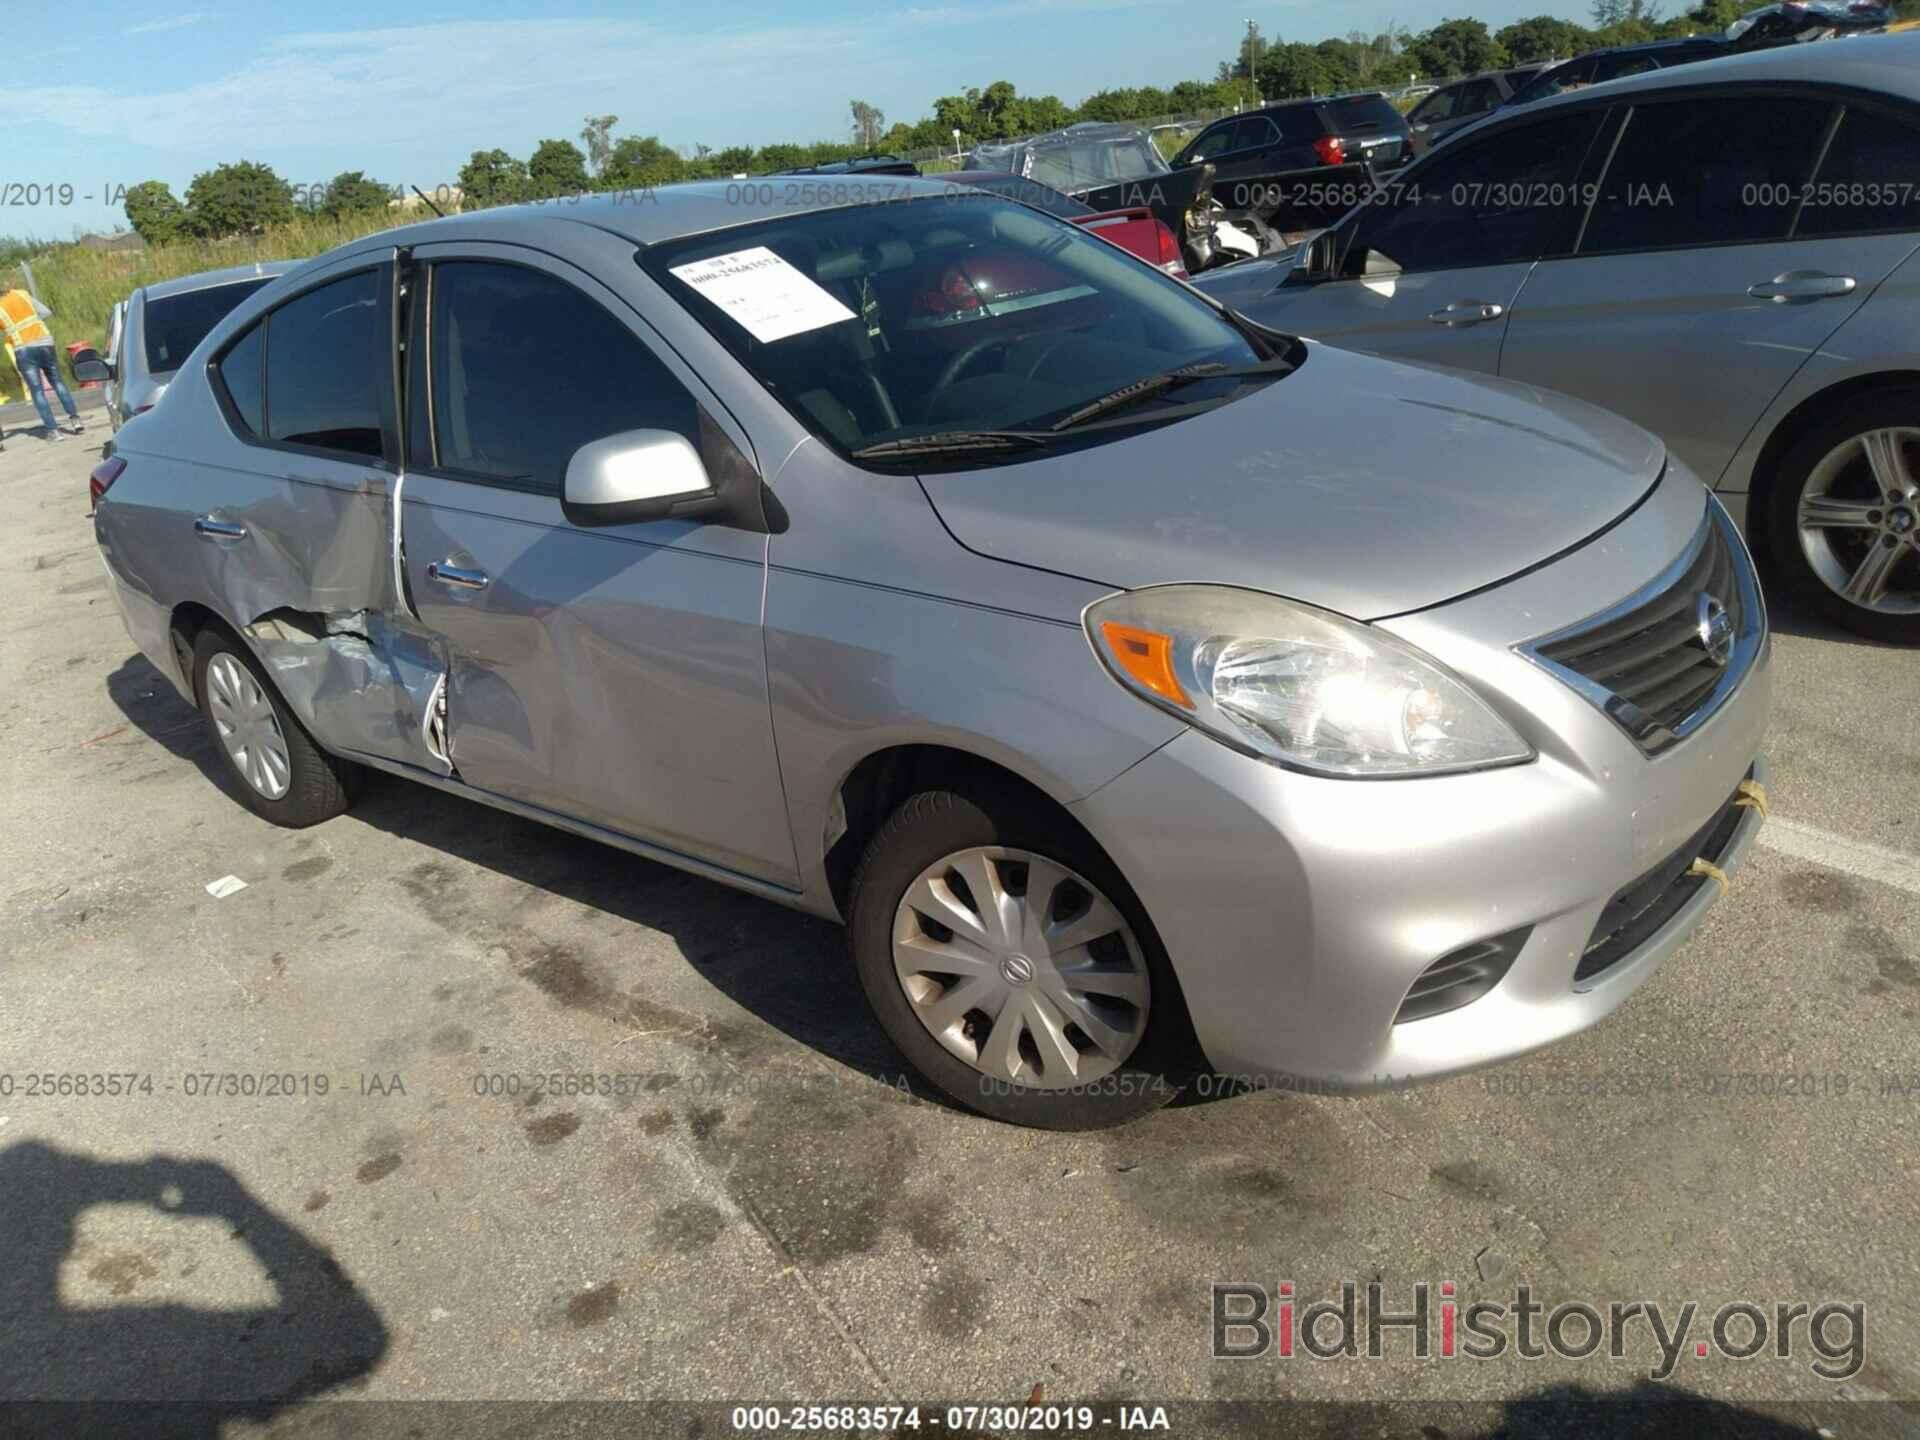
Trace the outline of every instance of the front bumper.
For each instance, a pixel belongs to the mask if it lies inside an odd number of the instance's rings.
[[[1618,595],[1621,552],[1666,558],[1687,531],[1671,504],[1650,506],[1602,541],[1492,593],[1384,624],[1465,675],[1500,706],[1540,753],[1533,763],[1461,775],[1371,782],[1330,779],[1279,769],[1189,731],[1072,808],[1128,875],[1170,955],[1206,1059],[1223,1075],[1356,1092],[1462,1072],[1536,1049],[1598,1022],[1644,982],[1702,920],[1720,886],[1689,885],[1684,899],[1601,973],[1576,982],[1575,972],[1609,903],[1686,846],[1749,778],[1765,779],[1759,754],[1772,703],[1771,643],[1763,643],[1739,687],[1686,741],[1650,758],[1602,713],[1512,648],[1559,616],[1578,618],[1583,597]],[[1403,1000],[1428,966],[1463,947],[1531,927],[1501,980],[1479,999],[1449,1012],[1396,1024]],[[1728,875],[1737,870],[1762,821],[1758,809],[1742,808],[1714,863]]]

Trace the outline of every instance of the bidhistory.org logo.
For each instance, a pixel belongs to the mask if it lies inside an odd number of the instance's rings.
[[[1390,1352],[1421,1359],[1571,1359],[1648,1357],[1650,1379],[1667,1380],[1685,1357],[1784,1360],[1811,1353],[1811,1373],[1833,1382],[1849,1380],[1861,1370],[1865,1356],[1864,1306],[1859,1302],[1729,1301],[1702,1322],[1699,1302],[1687,1301],[1674,1308],[1650,1299],[1593,1304],[1576,1298],[1546,1307],[1522,1284],[1508,1301],[1481,1299],[1462,1304],[1454,1282],[1415,1282],[1410,1294],[1388,1298],[1378,1280],[1362,1287],[1351,1281],[1340,1284],[1338,1294],[1306,1302],[1289,1280],[1270,1287],[1260,1283],[1215,1283],[1212,1287],[1212,1355],[1215,1360],[1381,1358]]]

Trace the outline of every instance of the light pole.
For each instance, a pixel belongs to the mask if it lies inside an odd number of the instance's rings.
[[[1247,45],[1249,78],[1254,98],[1256,109],[1261,101],[1259,83],[1257,75],[1258,45],[1258,38],[1255,20],[1249,16],[1246,20],[1248,30]]]

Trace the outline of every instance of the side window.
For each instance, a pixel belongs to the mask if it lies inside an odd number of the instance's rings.
[[[1409,122],[1413,124],[1430,124],[1445,121],[1453,117],[1461,92],[1458,87],[1449,87],[1437,91],[1420,102],[1408,116]]]
[[[1192,163],[1197,163],[1204,159],[1216,157],[1229,147],[1237,121],[1218,125],[1202,133],[1192,148]]]
[[[389,384],[391,360],[387,346],[379,274],[371,271],[345,277],[305,293],[267,316],[266,429],[271,439],[374,458],[382,457],[382,388]]]
[[[1569,61],[1546,72],[1537,86],[1529,86],[1528,101],[1546,98],[1581,89],[1593,84],[1597,60],[1591,57],[1581,57]]]
[[[1816,238],[1881,231],[1920,230],[1920,186],[1913,157],[1920,152],[1920,127],[1880,112],[1849,108],[1826,154],[1818,175],[1801,203],[1795,238]]]
[[[1627,54],[1603,57],[1595,68],[1592,83],[1600,83],[1653,71],[1660,68],[1656,60],[1646,55]]]
[[[1481,79],[1460,88],[1455,112],[1457,116],[1475,115],[1493,108],[1500,102],[1500,93],[1496,82],[1491,79]]]
[[[1344,273],[1353,276],[1385,270],[1430,271],[1511,263],[1554,253],[1568,245],[1579,214],[1581,165],[1600,124],[1599,112],[1590,111],[1542,120],[1440,152],[1440,158],[1421,167],[1401,188],[1388,181],[1395,203],[1364,208],[1345,256]]]
[[[220,380],[249,434],[260,435],[264,428],[264,393],[262,383],[262,346],[263,324],[255,324],[226,354],[217,364]]]
[[[1616,147],[1580,243],[1582,255],[1744,243],[1786,238],[1800,191],[1812,174],[1818,149],[1834,110],[1822,100],[1755,97],[1694,98],[1634,107]]]
[[[432,279],[431,396],[439,466],[558,496],[569,459],[584,443],[642,427],[671,430],[701,445],[697,401],[641,340],[597,303],[556,277],[517,266],[481,261],[443,261],[434,266]]]
[[[1272,122],[1264,116],[1255,116],[1244,120],[1236,131],[1234,149],[1264,148],[1272,145],[1278,141],[1278,133]]]

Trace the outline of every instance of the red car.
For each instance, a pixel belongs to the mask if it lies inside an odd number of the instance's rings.
[[[943,174],[935,178],[979,188],[1033,206],[1091,231],[1132,254],[1181,279],[1188,278],[1178,241],[1171,229],[1145,206],[1098,212],[1071,197],[1030,179],[1007,172],[968,170]]]

